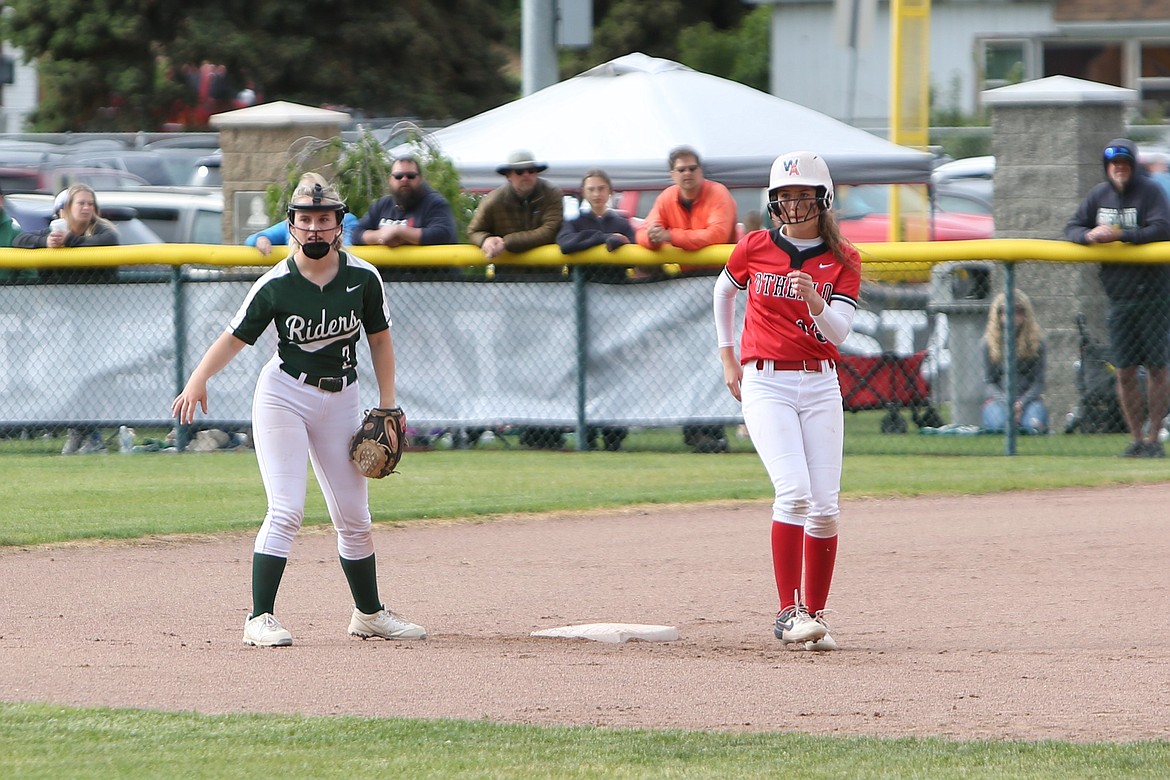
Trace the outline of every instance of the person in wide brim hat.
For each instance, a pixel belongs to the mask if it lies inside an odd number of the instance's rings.
[[[510,154],[506,163],[497,166],[496,171],[502,175],[506,175],[510,172],[521,170],[535,170],[537,173],[542,172],[548,168],[548,164],[544,162],[536,161],[532,153],[526,150],[517,150]]]

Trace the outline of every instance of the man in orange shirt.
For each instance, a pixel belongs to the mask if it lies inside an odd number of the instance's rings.
[[[669,153],[669,170],[674,183],[659,195],[647,217],[636,233],[637,243],[652,250],[666,244],[690,251],[716,244],[736,243],[736,204],[728,189],[720,183],[706,180],[697,151],[689,146],[678,146]],[[696,452],[725,452],[729,447],[723,425],[688,424],[683,426],[684,443]],[[683,272],[694,274],[719,274],[721,267],[683,267]]]
[[[698,153],[691,147],[679,146],[669,153],[669,170],[674,184],[663,191],[657,198],[650,212],[636,234],[638,243],[646,248],[655,249],[665,244],[692,251],[715,244],[736,243],[736,204],[728,189],[720,183],[706,180]]]

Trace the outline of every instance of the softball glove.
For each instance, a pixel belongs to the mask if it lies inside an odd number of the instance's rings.
[[[367,411],[363,422],[351,439],[350,458],[366,478],[379,479],[393,473],[401,459],[407,443],[405,414],[400,407],[388,408],[375,408]]]

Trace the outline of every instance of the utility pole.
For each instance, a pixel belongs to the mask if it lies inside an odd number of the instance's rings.
[[[557,0],[522,0],[522,26],[521,49],[522,71],[522,96],[527,96],[559,81],[556,53]]]

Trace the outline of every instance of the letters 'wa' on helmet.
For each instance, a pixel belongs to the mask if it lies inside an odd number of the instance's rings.
[[[768,193],[770,202],[774,202],[777,188],[788,186],[805,186],[815,188],[821,208],[827,211],[831,209],[834,197],[834,187],[827,164],[819,155],[808,151],[797,151],[784,154],[776,158],[770,172]]]

